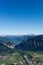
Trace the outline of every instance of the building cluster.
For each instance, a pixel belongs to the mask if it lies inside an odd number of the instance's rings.
[[[34,60],[28,58],[28,57],[25,53],[23,57],[24,57],[24,60],[16,63],[10,64],[13,65],[23,65],[25,62],[26,64],[25,65],[43,65],[43,62],[38,62]]]

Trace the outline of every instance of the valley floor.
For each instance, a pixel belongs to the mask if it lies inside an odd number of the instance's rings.
[[[43,52],[37,51],[39,52],[35,51],[23,51],[19,50],[21,51],[17,51],[13,53],[4,53],[6,52],[0,53],[0,65],[43,65]]]

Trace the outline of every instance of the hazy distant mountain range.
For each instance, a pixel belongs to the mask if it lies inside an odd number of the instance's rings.
[[[13,36],[7,35],[5,36],[0,36],[0,52],[3,51],[8,52],[12,51],[11,52],[15,50],[16,49],[17,49],[20,50],[18,49],[24,50],[37,51],[43,51],[43,35],[27,35],[17,36]]]

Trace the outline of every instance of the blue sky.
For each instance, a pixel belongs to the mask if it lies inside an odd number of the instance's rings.
[[[25,34],[23,35],[28,34],[43,34],[43,0],[0,0],[0,35],[3,34],[7,35],[11,34],[18,35],[22,35]]]

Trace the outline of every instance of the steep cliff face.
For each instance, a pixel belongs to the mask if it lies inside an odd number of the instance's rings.
[[[36,36],[32,38],[27,39],[26,41],[22,41],[22,43],[19,43],[21,44],[14,46],[19,49],[25,50],[38,51],[43,51],[43,35],[38,35],[40,36]]]

